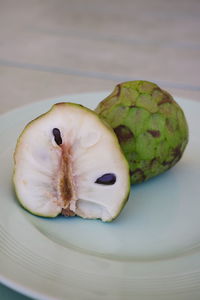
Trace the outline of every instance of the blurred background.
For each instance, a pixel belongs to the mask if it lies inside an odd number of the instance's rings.
[[[25,104],[68,94],[99,91],[106,91],[110,92],[117,83],[127,80],[143,79],[153,81],[169,91],[174,95],[198,100],[200,96],[200,0],[192,0],[79,0],[0,0],[0,113]]]
[[[16,107],[41,100],[69,94],[77,93],[105,91],[111,92],[117,83],[128,80],[142,79],[156,82],[175,96],[183,97],[200,101],[200,0],[72,0],[0,0],[0,114]],[[1,285],[0,286],[0,299],[29,299]]]

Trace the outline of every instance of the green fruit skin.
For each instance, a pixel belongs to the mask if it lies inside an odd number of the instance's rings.
[[[189,135],[187,122],[183,111],[170,94],[162,89],[156,84],[151,82],[138,80],[136,81],[125,82],[117,85],[112,93],[100,103],[95,110],[103,119],[107,121],[114,130],[124,153],[129,163],[131,179],[131,183],[140,183],[160,174],[174,166],[180,160],[188,142]]]

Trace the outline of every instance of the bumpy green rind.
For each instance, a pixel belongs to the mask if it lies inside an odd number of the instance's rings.
[[[131,179],[131,183],[139,183],[149,179],[167,170],[176,164],[180,160],[188,142],[188,125],[183,111],[170,94],[162,89],[154,83],[140,80],[121,83],[116,86],[113,92],[98,105],[95,111],[105,120],[109,123],[114,130],[117,136],[123,151],[129,163]]]

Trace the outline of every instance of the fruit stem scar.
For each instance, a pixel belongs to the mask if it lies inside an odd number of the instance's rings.
[[[61,145],[62,144],[62,140],[60,130],[58,128],[54,128],[52,131],[53,135],[54,135],[54,139],[57,145]]]

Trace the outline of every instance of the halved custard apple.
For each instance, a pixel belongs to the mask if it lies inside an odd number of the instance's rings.
[[[18,139],[14,156],[15,165],[14,170],[14,184],[17,196],[19,201],[23,207],[35,215],[49,217],[54,217],[60,214],[67,216],[77,215],[84,218],[97,218],[106,221],[110,221],[117,217],[127,200],[129,195],[130,187],[129,169],[128,164],[121,150],[116,136],[113,130],[99,118],[97,114],[81,105],[69,103],[59,103],[52,106],[51,110],[34,120],[27,125]]]

